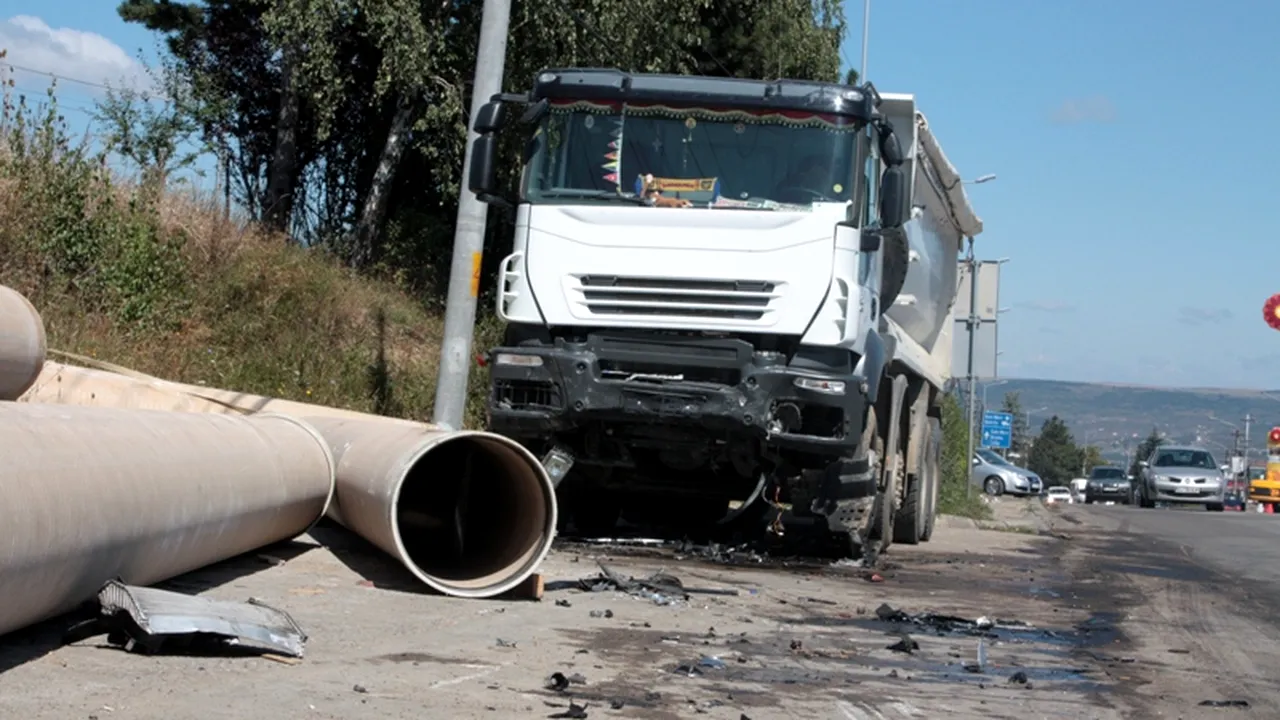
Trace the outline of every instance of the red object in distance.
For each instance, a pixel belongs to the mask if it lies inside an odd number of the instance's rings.
[[[1270,297],[1264,305],[1263,312],[1265,321],[1271,328],[1280,330],[1280,293]]]
[[[1273,427],[1269,434],[1269,440],[1273,443],[1280,444],[1280,427]]]

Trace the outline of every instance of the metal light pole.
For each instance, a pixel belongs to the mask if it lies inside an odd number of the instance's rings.
[[[987,391],[992,387],[997,387],[1004,384],[1007,384],[1008,380],[1001,380],[988,383],[983,383],[982,395],[983,399],[982,404],[984,412],[988,409]]]
[[[976,395],[976,376],[975,369],[976,333],[980,322],[977,312],[978,293],[977,262],[974,250],[974,240],[969,236],[968,241],[969,248],[966,260],[969,276],[969,314],[967,319],[968,335],[967,362],[967,379],[968,397],[967,420],[968,424],[966,461],[967,475],[971,475],[974,454]],[[970,496],[972,491],[972,482],[967,480],[965,484],[966,497]]]
[[[478,293],[478,287],[487,217],[487,206],[466,189],[472,161],[472,147],[478,134],[468,128],[456,224],[444,328],[432,422],[451,429],[461,429],[465,414]],[[510,0],[484,0],[469,119],[475,118],[484,104],[501,90],[509,28]]]
[[[867,80],[867,73],[869,29],[870,0],[864,0],[864,11],[862,40],[861,57],[861,65],[859,69],[860,78],[864,84]]]

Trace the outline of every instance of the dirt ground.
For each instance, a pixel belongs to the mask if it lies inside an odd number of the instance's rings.
[[[231,600],[255,597],[289,612],[310,635],[304,660],[292,666],[253,656],[143,656],[108,647],[100,637],[58,648],[64,618],[9,636],[0,643],[0,718],[139,718],[539,718],[567,711],[572,699],[592,718],[968,718],[1069,718],[1202,717],[1180,697],[1145,692],[1170,662],[1167,644],[1131,640],[1134,610],[1147,601],[1142,589],[1099,572],[1089,563],[1097,545],[1084,541],[1077,510],[1046,510],[1038,502],[1003,499],[994,505],[1000,530],[981,529],[960,518],[943,518],[932,543],[892,548],[879,572],[814,560],[709,561],[668,547],[641,548],[562,543],[542,567],[548,590],[541,602],[460,600],[425,594],[395,564],[341,528],[320,525],[308,536],[178,578],[165,587]],[[733,590],[733,595],[693,593],[688,601],[666,604],[612,590],[592,592],[568,586],[599,572],[599,561],[625,576],[643,577],[660,570],[679,577],[687,588]],[[952,622],[895,622],[888,609],[982,619],[983,630]],[[1192,636],[1241,630],[1218,623],[1187,626],[1175,642],[1205,641]],[[554,671],[571,679],[565,693],[544,688]],[[1156,597],[1156,612],[1183,613],[1171,597]]]

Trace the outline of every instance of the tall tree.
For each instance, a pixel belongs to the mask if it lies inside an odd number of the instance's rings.
[[[1030,450],[1027,468],[1041,476],[1047,486],[1065,485],[1074,477],[1079,468],[1080,460],[1080,452],[1065,422],[1056,415],[1045,421],[1035,443]]]
[[[1005,394],[1001,410],[1012,415],[1012,420],[1010,452],[1025,458],[1030,443],[1030,436],[1027,418],[1022,405],[1019,392],[1013,391]]]
[[[1139,463],[1146,460],[1154,451],[1166,442],[1164,435],[1154,426],[1149,435],[1140,442],[1135,452],[1128,473],[1138,478],[1141,469]]]
[[[1096,445],[1088,445],[1080,449],[1081,459],[1080,468],[1082,476],[1087,476],[1096,467],[1110,465],[1102,455],[1101,451]]]

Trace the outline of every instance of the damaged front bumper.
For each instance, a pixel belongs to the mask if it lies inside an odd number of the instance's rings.
[[[563,341],[494,349],[489,356],[492,385],[490,401],[490,430],[514,437],[546,437],[572,432],[592,422],[681,424],[729,434],[748,434],[771,446],[846,457],[856,452],[867,402],[867,383],[845,357],[843,367],[809,361],[798,355],[790,361],[782,352],[757,351],[748,341],[731,338],[694,338],[598,333],[580,342]]]

